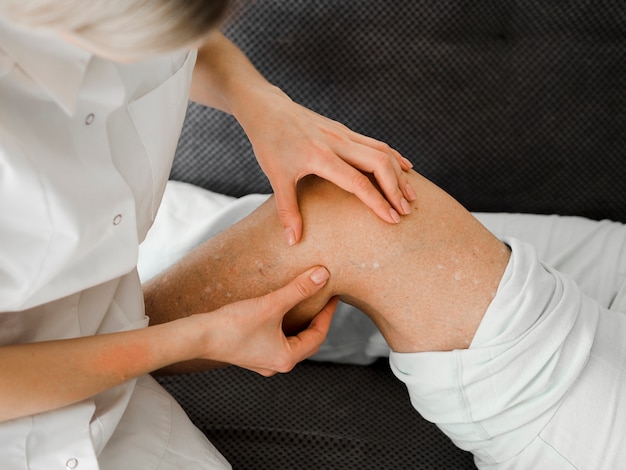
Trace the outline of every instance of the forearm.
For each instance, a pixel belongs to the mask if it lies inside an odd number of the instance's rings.
[[[216,33],[198,49],[198,55],[191,86],[190,99],[204,105],[218,109],[238,117],[240,109],[244,109],[250,106],[253,94],[259,91],[275,93],[283,93],[274,87],[263,77],[240,49],[220,33]]]
[[[182,321],[131,331],[70,339],[7,346],[0,348],[0,422],[11,419],[59,408],[82,400],[121,383],[172,363],[191,358],[197,355],[198,331],[192,318]]]

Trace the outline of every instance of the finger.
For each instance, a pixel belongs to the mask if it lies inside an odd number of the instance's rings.
[[[269,304],[274,306],[272,310],[282,312],[284,314],[301,302],[317,293],[326,283],[330,275],[326,268],[318,266],[310,269],[300,275],[283,287],[267,295],[267,299]]]
[[[302,220],[297,201],[296,185],[295,181],[293,185],[286,185],[274,188],[275,201],[278,211],[280,222],[284,229],[285,239],[289,245],[294,245],[300,241],[302,230]]]
[[[416,194],[408,180],[408,174],[397,161],[386,152],[370,147],[359,144],[351,143],[346,145],[341,154],[344,160],[363,171],[373,174],[384,195],[394,206],[399,212],[406,215],[411,212],[407,202],[416,200]],[[391,153],[395,152],[387,147]]]
[[[312,320],[309,326],[297,335],[287,338],[292,350],[293,355],[297,358],[297,362],[300,362],[318,351],[319,348],[326,338],[331,325],[332,319],[338,303],[338,297],[333,297],[326,305]]]
[[[365,138],[372,142],[372,145],[366,145],[357,141],[343,143],[343,148],[338,151],[344,160],[358,168],[374,175],[385,195],[401,213],[407,214],[403,210],[402,196],[411,202],[416,199],[415,191],[409,183],[406,172],[410,169],[405,162],[412,166],[410,162],[400,155],[400,153],[383,143],[373,139]]]
[[[351,131],[355,135],[351,136],[353,141],[375,149],[379,151],[387,153],[394,158],[400,165],[403,170],[407,171],[413,168],[413,163],[387,144],[376,139]]]
[[[401,167],[406,171],[412,168],[413,164],[409,160],[405,158],[398,152],[387,144],[374,138],[364,135],[354,131],[345,125],[333,120],[326,118],[330,122],[334,124],[335,128],[339,130],[339,134],[343,134],[345,136],[351,141],[365,146],[370,147],[385,153],[394,158]]]
[[[319,152],[318,157],[314,162],[314,173],[329,180],[357,196],[378,215],[385,220],[392,223],[399,222],[398,213],[406,215],[411,212],[411,206],[408,201],[416,198],[415,192],[409,183],[407,173],[403,171],[399,163],[387,153],[372,148],[346,139],[336,139],[333,149],[329,148]],[[382,193],[363,175],[357,175],[354,168],[374,175]],[[392,205],[394,210],[390,211]]]
[[[248,370],[250,370],[259,374],[265,377],[271,377],[277,374],[279,372],[270,369],[258,368],[252,368]]]
[[[346,145],[350,145],[350,141],[362,147],[345,148],[340,152],[343,158],[359,168],[375,175],[386,197],[392,202],[396,202],[395,206],[398,210],[402,209],[402,201],[393,197],[397,186],[408,201],[414,201],[417,197],[414,189],[409,183],[405,173],[414,167],[409,159],[404,157],[396,150],[387,144],[373,138],[360,134],[348,129],[351,138]],[[390,167],[387,158],[392,162],[395,175],[387,171]],[[354,158],[360,158],[361,162],[355,161]]]
[[[285,373],[291,371],[295,365],[315,353],[323,342],[327,336],[338,301],[338,297],[333,297],[326,305],[312,320],[308,327],[297,335],[285,338],[289,347],[284,352],[281,359],[277,356],[273,358],[275,362],[271,368],[265,367],[251,367],[249,369],[268,377],[280,373]]]
[[[313,169],[313,173],[332,182],[346,191],[351,193],[358,197],[361,201],[374,211],[375,214],[386,222],[394,224],[400,222],[400,217],[398,212],[373,184],[366,175],[345,161],[335,157],[319,165]],[[400,193],[397,193],[395,199],[401,199],[396,204],[404,211],[401,200],[403,199]]]

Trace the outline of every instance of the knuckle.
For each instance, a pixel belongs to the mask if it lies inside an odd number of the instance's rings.
[[[280,221],[283,222],[289,222],[293,218],[293,214],[291,210],[284,208],[279,208],[277,212],[278,212],[278,216]]]
[[[404,197],[404,195],[398,184],[391,189],[391,195],[390,193],[389,197],[397,198],[399,200]]]
[[[295,283],[295,288],[300,296],[304,298],[308,297],[311,293],[311,291],[309,285],[301,280],[297,280]]]
[[[279,373],[287,373],[291,371],[295,366],[295,361],[288,357],[285,357],[278,359],[276,363],[275,370]]]
[[[351,130],[344,124],[338,121],[331,121],[329,126],[324,129],[328,137],[344,140],[347,138],[345,137]]]
[[[271,294],[262,296],[256,299],[257,302],[256,307],[257,313],[263,317],[268,315],[274,305],[271,299]]]
[[[318,159],[319,160],[323,162],[331,162],[335,160],[337,156],[336,152],[334,152],[331,148],[327,147],[318,147],[316,150],[316,155]],[[338,141],[341,138],[337,138]]]
[[[382,142],[378,141],[376,147],[379,151],[384,153],[385,155],[389,157],[393,152],[393,150],[390,145],[384,142]]]
[[[351,140],[350,137],[351,132],[352,134],[352,130],[346,125],[342,123],[338,122],[336,122],[336,127],[343,141]]]
[[[368,190],[371,184],[369,179],[363,174],[359,172],[355,172],[352,177],[352,184],[354,188],[358,191],[363,191]]]
[[[384,152],[379,150],[379,151],[375,152],[373,156],[374,160],[377,165],[382,167],[386,166],[391,165],[394,160],[389,153]]]

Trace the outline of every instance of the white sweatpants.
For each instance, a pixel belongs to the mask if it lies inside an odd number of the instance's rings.
[[[426,418],[434,422],[460,447],[474,453],[477,466],[481,468],[514,469],[539,468],[562,469],[605,469],[626,468],[626,372],[626,225],[606,221],[596,222],[570,217],[492,214],[477,214],[479,218],[491,231],[511,245],[512,256],[495,298],[488,309],[469,349],[456,351],[407,354],[391,353],[390,362],[396,376],[406,383],[414,407]]]

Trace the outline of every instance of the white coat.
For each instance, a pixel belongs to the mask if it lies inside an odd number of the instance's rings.
[[[10,26],[0,19],[0,345],[78,337],[145,327],[148,321],[144,313],[142,291],[136,269],[138,247],[154,220],[165,187],[186,109],[196,52],[186,52],[130,64],[118,64],[93,56],[51,34],[33,33]],[[3,468],[17,469],[178,468],[203,468],[228,466],[200,432],[194,428],[172,398],[149,377],[140,377],[72,406],[0,424],[0,458]]]

